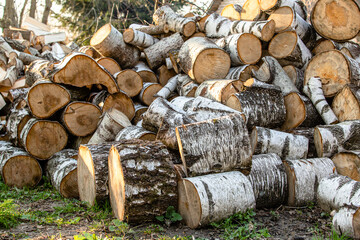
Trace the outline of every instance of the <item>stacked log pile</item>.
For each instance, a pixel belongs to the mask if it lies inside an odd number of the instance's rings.
[[[18,163],[7,164],[16,151],[34,170],[27,185],[34,186],[41,171],[38,161],[48,161],[45,171],[58,191],[65,197],[79,197],[90,204],[109,198],[116,218],[132,222],[152,221],[156,215],[162,215],[170,205],[177,206],[187,225],[194,228],[225,218],[236,212],[254,208],[276,207],[282,204],[301,206],[317,201],[326,210],[337,210],[334,220],[337,231],[352,225],[351,236],[358,237],[358,209],[348,208],[349,204],[358,207],[350,198],[336,205],[329,195],[338,192],[325,187],[337,181],[339,186],[349,179],[338,174],[350,177],[354,183],[343,191],[352,195],[360,175],[360,69],[359,44],[349,41],[360,32],[360,12],[355,0],[341,1],[318,0],[312,10],[309,24],[305,5],[299,0],[265,0],[259,1],[247,0],[243,6],[227,6],[221,15],[215,14],[184,18],[165,5],[156,10],[153,17],[155,25],[146,26],[134,24],[122,33],[110,24],[106,24],[93,35],[89,45],[69,54],[60,62],[24,54],[4,40],[0,46],[6,61],[23,62],[25,69],[24,88],[9,90],[7,113],[7,136],[14,146],[4,142],[0,164],[3,179],[18,187],[18,179],[8,180],[8,172]],[[8,84],[12,81],[5,77],[3,83]],[[64,148],[75,148],[75,153]],[[16,71],[16,80],[22,71]]]

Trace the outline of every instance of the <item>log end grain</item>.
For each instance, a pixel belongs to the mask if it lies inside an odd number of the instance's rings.
[[[340,174],[346,176],[347,176],[356,181],[360,181],[360,171],[359,173],[360,165],[360,155],[353,153],[349,152],[345,152],[343,153],[339,153],[335,155],[332,159],[336,167],[336,171]]]
[[[301,124],[306,118],[306,108],[304,103],[298,93],[293,92],[284,97],[284,99],[286,110],[286,117],[285,122],[282,126],[281,129],[286,130],[294,129],[295,128],[301,125]]]
[[[116,81],[120,90],[124,91],[128,96],[133,97],[139,94],[142,88],[143,83],[143,79],[142,78],[138,73],[133,70],[129,69],[127,69],[122,71],[115,74]]]
[[[78,178],[77,173],[77,169],[74,169],[66,175],[66,176],[62,181],[60,185],[60,191],[63,197],[68,198],[77,198],[79,197]]]
[[[114,59],[106,57],[101,57],[96,60],[98,64],[100,64],[102,66],[109,72],[113,75],[118,72],[122,70],[120,66]]]
[[[239,57],[242,61],[243,63],[248,64],[253,64],[257,63],[260,59],[262,55],[262,47],[261,42],[257,37],[252,34],[247,33],[243,33],[239,38],[237,42],[237,52],[239,53]]]

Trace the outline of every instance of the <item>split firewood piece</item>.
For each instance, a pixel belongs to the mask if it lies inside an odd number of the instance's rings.
[[[173,50],[169,51],[169,57],[173,68],[176,73],[179,74],[181,71],[179,64],[178,53],[179,53],[179,49],[175,49],[177,50]]]
[[[183,164],[186,169],[187,176],[193,176],[236,170],[242,171],[246,175],[250,173],[251,167],[251,148],[249,136],[246,127],[245,122],[241,115],[237,114],[233,114],[223,117],[184,125],[176,127],[176,135],[180,153]]]
[[[141,31],[136,30],[131,28],[128,28],[123,34],[124,42],[127,43],[128,43],[137,47],[145,48],[149,47],[153,45],[160,40],[152,36]]]
[[[121,71],[114,74],[114,77],[119,88],[121,90],[126,93],[129,97],[133,97],[138,95],[140,92],[142,88],[143,84],[143,80],[139,74],[135,71],[130,69],[126,69]]]
[[[155,133],[147,130],[141,127],[137,126],[128,126],[121,130],[117,135],[115,139],[115,141],[125,140],[136,139],[146,140],[151,141],[155,141],[156,135]]]
[[[284,164],[287,175],[288,181],[288,195],[287,204],[291,206],[306,206],[310,202],[316,202],[316,194],[319,182],[322,178],[330,176],[334,173],[335,166],[331,159],[327,158],[315,158],[311,159],[289,160],[284,161]]]
[[[185,37],[189,37],[195,33],[196,29],[196,24],[194,20],[190,18],[185,18],[178,15],[167,5],[165,5],[156,10],[153,16],[153,19],[156,25],[162,25],[167,24],[169,28],[169,30],[174,32],[178,32],[185,36]]]
[[[100,108],[95,105],[91,103],[85,102],[79,102],[75,101],[67,105],[62,114],[61,120],[66,129],[73,135],[83,137],[93,133],[97,129],[97,125],[99,121],[101,116],[101,112]]]
[[[95,84],[100,84],[106,87],[108,92],[112,94],[119,91],[115,80],[111,74],[101,66],[93,59],[85,54],[79,53],[73,53],[64,58],[62,62],[54,65],[54,69],[48,76],[53,82],[71,85],[77,87],[82,87]]]
[[[5,71],[6,71],[8,63],[8,60],[5,54],[5,53],[0,52],[0,68],[1,68]]]
[[[152,82],[157,83],[158,81],[156,75],[144,62],[140,61],[134,66],[133,70],[137,72],[141,77],[144,83],[145,82]]]
[[[274,20],[276,25],[275,32],[279,33],[280,32],[291,30],[295,30],[298,35],[306,46],[310,49],[315,45],[316,37],[316,33],[312,25],[298,15],[294,9],[288,6],[284,6],[275,10],[270,16],[267,20]]]
[[[260,41],[257,37],[252,34],[246,33],[236,34],[217,40],[216,43],[219,47],[223,48],[230,56],[232,62],[232,66],[238,66],[248,64],[254,64],[258,62],[262,55],[262,46]]]
[[[166,99],[171,95],[169,94],[173,93],[176,88],[178,84],[178,75],[175,76],[169,79],[166,85],[153,96],[157,97],[161,97]]]
[[[353,86],[349,85],[346,85],[335,97],[333,100],[332,105],[332,109],[339,120],[341,122],[349,120],[360,120],[360,88],[358,87]]]
[[[222,220],[238,212],[245,212],[249,209],[255,208],[256,203],[254,193],[250,182],[245,175],[240,172],[235,171],[229,172],[186,178],[178,181],[179,203],[179,212],[183,218],[187,226],[194,229],[214,222]]]
[[[40,160],[44,160],[48,159],[52,156],[57,152],[65,148],[68,140],[68,136],[66,131],[63,126],[59,123],[54,121],[44,120],[38,120],[33,118],[27,121],[20,134],[20,138],[21,144],[30,155]]]
[[[115,108],[111,108],[103,114],[102,118],[95,132],[91,138],[88,143],[91,144],[98,144],[100,143],[114,141],[117,134],[124,128],[132,125],[126,115],[119,111]]]
[[[153,69],[160,66],[164,63],[169,51],[174,49],[178,49],[182,46],[184,42],[182,37],[179,33],[175,33],[168,37],[163,38],[163,39],[149,47],[145,49],[144,50],[147,62],[150,68]]]
[[[256,71],[259,69],[256,65],[245,65],[237,67],[230,68],[230,69],[225,79],[236,79],[241,81],[245,81],[252,77],[252,72],[253,70]]]
[[[283,96],[281,91],[279,87],[273,85],[267,84],[252,78],[243,83],[243,90],[237,93],[235,93],[229,96],[226,101],[226,105],[245,114],[247,121],[247,128],[251,129],[256,126],[271,128],[275,128],[282,125],[286,118],[286,110]]]
[[[45,119],[50,117],[59,110],[66,106],[70,102],[71,98],[70,92],[64,87],[60,85],[44,79],[45,80],[39,80],[35,83],[31,87],[28,92],[26,101],[32,114],[36,117],[40,119]]]
[[[327,102],[323,93],[321,79],[317,77],[312,77],[303,88],[304,93],[308,96],[321,116],[324,121],[327,125],[338,123],[338,120],[336,116]]]
[[[279,131],[260,127],[254,127],[251,134],[251,143],[253,155],[261,154],[274,153],[278,155],[282,159],[305,159],[307,156],[309,140],[305,136],[296,135]]]
[[[156,83],[144,82],[142,89],[139,95],[139,98],[142,103],[148,106],[158,97],[155,96],[157,92],[159,92],[162,88],[162,86],[161,85]]]
[[[14,53],[13,58],[9,59],[10,60],[14,59],[15,58],[16,58],[22,61],[24,65],[30,65],[33,61],[38,60],[43,60],[42,58],[23,52],[19,52],[21,51],[14,50]]]
[[[195,93],[199,85],[194,82],[187,74],[178,74],[177,77],[178,78],[177,85],[177,91],[180,96],[193,97],[195,96]]]
[[[6,55],[6,57],[11,59],[12,58],[15,56],[16,56],[15,50],[10,46],[4,38],[0,36],[0,49],[2,53],[3,51]]]
[[[129,120],[132,120],[135,115],[135,109],[134,104],[132,100],[125,92],[121,91],[117,93],[113,94],[109,94],[107,91],[103,90],[96,95],[92,101],[92,103],[101,108],[103,112],[105,112],[112,108],[114,108],[123,113],[127,116]]]
[[[325,38],[337,41],[349,40],[353,38],[357,35],[360,30],[360,13],[358,4],[353,0],[349,0],[336,2],[328,0],[318,0],[314,6],[311,13],[311,22],[318,34]]]
[[[207,17],[204,26],[204,33],[205,31],[207,37],[212,38],[217,38],[226,37],[232,34],[231,31],[231,26],[233,22],[227,18],[223,17],[216,13],[213,13]]]
[[[306,127],[300,127],[295,129],[294,129],[289,133],[296,135],[300,135],[305,137],[309,140],[309,144],[308,153],[306,158],[316,158],[317,156],[314,140],[314,128]]]
[[[10,87],[14,85],[15,81],[18,79],[18,74],[20,70],[21,69],[17,69],[16,66],[10,66],[6,71],[2,69],[0,69],[0,86]]]
[[[360,63],[359,63],[337,50],[333,50],[331,51],[323,52],[313,57],[307,66],[305,71],[304,86],[311,77],[320,77],[322,81],[322,86],[324,93],[325,97],[332,97],[338,92],[347,84],[353,84],[360,87]]]
[[[314,139],[317,153],[319,157],[331,157],[335,154],[342,151],[347,150],[356,150],[360,149],[360,120],[353,120],[351,121],[347,121],[340,123],[332,125],[328,125],[316,126],[314,134]]]
[[[22,108],[20,109],[13,109],[10,113],[7,120],[6,125],[6,130],[9,137],[9,139],[15,146],[19,146],[20,144],[20,134],[23,128],[27,122],[31,117],[29,110],[26,108]]]
[[[238,92],[242,89],[242,82],[239,80],[217,79],[213,80],[208,80],[201,83],[197,89],[195,93],[195,97],[201,96],[204,97],[220,102],[224,104],[231,95]]]
[[[106,57],[110,57],[117,61],[123,69],[128,68],[134,67],[139,60],[140,54],[139,49],[127,44],[123,41],[123,37],[121,33],[113,26],[109,23],[100,28],[93,36],[90,41],[90,45],[96,49],[100,54]]]
[[[134,103],[135,113],[135,115],[133,119],[132,118],[132,122],[135,126],[141,119],[142,121],[142,114],[146,112],[148,108],[147,106],[144,106],[139,103]]]
[[[109,192],[108,183],[108,159],[110,148],[112,147],[112,143],[102,143],[98,144],[91,144],[81,145],[78,150],[77,167],[78,187],[80,199],[82,201],[86,201],[90,206],[94,206],[96,202],[99,202],[108,199]]]
[[[122,70],[120,66],[114,59],[106,57],[102,57],[97,59],[96,58],[96,62],[100,65],[102,66],[109,72],[113,75],[116,73],[121,71]]]
[[[338,153],[332,157],[332,161],[333,161],[336,167],[337,172],[342,175],[347,176],[356,181],[360,181],[360,151],[348,151],[344,152]]]
[[[257,21],[245,21],[239,20],[241,21],[236,21],[232,22],[231,27],[231,34],[242,33],[250,33],[254,35],[260,39],[261,40],[266,42],[270,41],[273,37],[275,32],[275,21],[271,20]]]
[[[286,65],[288,66],[284,66],[283,68],[286,73],[293,82],[298,90],[299,90],[303,89],[304,77],[304,71],[300,69],[295,67],[292,65]]]
[[[9,59],[8,66],[9,67],[10,67],[14,66],[17,70],[18,72],[22,72],[24,69],[24,64],[21,60],[17,58],[12,58],[14,59]]]
[[[167,65],[163,65],[157,69],[157,73],[159,82],[161,86],[165,86],[170,78],[174,77],[176,74],[176,73],[173,69],[169,69],[165,66]]]
[[[360,212],[360,208],[350,206],[346,206],[342,208],[333,216],[333,218],[332,223],[336,232],[340,235],[345,234],[347,234],[345,235],[354,239],[359,239],[360,237],[360,218],[359,220]]]
[[[333,210],[338,210],[346,206],[360,207],[360,195],[359,182],[353,180],[348,177],[340,175],[334,175],[322,179],[319,183],[317,191],[317,202],[318,206],[325,211],[330,212]]]
[[[77,160],[76,160],[78,152],[77,150],[69,149],[65,149],[55,154],[47,163],[46,166],[46,174],[51,181],[52,184],[55,188],[63,197],[68,198],[79,198],[78,180],[77,171]]]
[[[242,6],[238,4],[230,4],[228,5],[227,5],[222,9],[221,14],[222,17],[225,17],[231,20],[232,21],[240,20],[241,19],[241,15]]]
[[[223,79],[227,74],[230,68],[231,60],[229,55],[222,49],[208,39],[199,37],[195,37],[188,40],[184,43],[180,49],[179,53],[180,65],[183,70],[186,73],[199,84],[206,80],[211,79]]]
[[[169,28],[168,24],[164,23],[165,24],[157,25],[152,25],[146,26],[148,25],[132,24],[129,27],[129,28],[143,32],[150,35],[158,35],[162,34],[167,33],[169,32]]]
[[[300,15],[299,16],[305,20],[307,20],[307,9],[303,1],[299,0],[260,0],[260,4],[261,10],[269,14],[281,7],[286,6],[290,7],[295,10],[296,13]]]
[[[79,52],[83,53],[95,59],[97,58],[101,58],[102,57],[100,53],[95,50],[92,46],[83,46],[79,48],[78,51]]]
[[[168,151],[164,145],[156,141],[145,141],[134,139],[132,140],[127,140],[114,144],[110,151],[108,159],[109,177],[109,193],[111,206],[116,217],[122,221],[136,222],[153,221],[156,216],[162,215],[166,212],[167,208],[177,202],[177,189],[176,174]]]
[[[40,165],[38,161],[21,148],[13,147],[10,142],[0,141],[0,172],[2,177],[2,181],[7,185],[11,187],[23,188],[24,187],[33,187],[37,185],[40,181],[42,177],[42,170]]]
[[[312,53],[314,56],[320,53],[325,52],[331,50],[335,50],[337,49],[334,41],[328,39],[322,38],[318,40],[317,40],[313,49],[312,48]]]
[[[301,68],[309,62],[312,57],[312,55],[310,51],[305,45],[301,39],[295,31],[287,31],[278,34],[270,41],[268,49],[270,55],[274,57],[278,60],[280,64],[285,65],[292,65],[296,67]]]
[[[260,0],[247,0],[242,6],[241,14],[240,19],[243,21],[257,21],[266,19],[266,14],[261,10],[260,5]]]
[[[256,202],[256,208],[267,208],[276,207],[281,205],[285,203],[288,191],[287,175],[282,161],[278,155],[273,153],[269,154],[265,154],[255,155],[252,158],[252,168],[250,174],[247,176],[250,181],[252,185],[255,196]]]

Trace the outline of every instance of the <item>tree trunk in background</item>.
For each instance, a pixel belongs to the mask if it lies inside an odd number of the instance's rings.
[[[21,26],[23,20],[23,16],[25,11],[26,5],[27,7],[28,0],[25,0],[22,8],[20,14],[19,19],[20,17],[19,22],[19,26]]]
[[[50,0],[45,0],[45,6],[42,19],[42,23],[47,24],[49,15],[50,15],[52,5],[52,1]]]
[[[6,0],[3,17],[1,23],[1,27],[4,28],[8,28],[9,26],[18,27],[17,20],[17,16],[14,5],[14,0]]]
[[[29,16],[33,18],[35,18],[36,7],[37,1],[38,0],[31,0],[31,3]]]

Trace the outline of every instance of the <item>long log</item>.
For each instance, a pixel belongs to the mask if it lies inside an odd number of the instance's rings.
[[[331,108],[339,120],[341,122],[349,120],[360,120],[360,87],[350,86],[352,85],[346,85],[343,89],[339,91],[337,95],[334,97]]]
[[[179,202],[179,211],[184,220],[186,225],[191,228],[197,228],[226,218],[238,212],[244,212],[255,207],[255,199],[253,190],[250,181],[242,173],[233,171],[235,172],[228,172],[188,178],[183,179],[178,182]]]
[[[137,24],[132,24],[128,27],[142,32],[143,32],[150,35],[158,35],[166,33],[170,32],[169,31],[169,27],[167,24],[157,25],[148,25],[150,26]]]
[[[136,30],[131,28],[128,28],[123,34],[124,42],[127,43],[128,43],[137,47],[145,48],[149,47],[153,45],[160,40],[152,36],[141,31]]]
[[[250,33],[256,36],[257,37],[261,40],[266,42],[270,41],[273,37],[275,32],[275,22],[272,20],[265,20],[263,21],[234,21],[231,25],[231,34],[242,33]]]
[[[360,151],[358,150],[356,151],[351,151],[341,152],[336,154],[332,157],[332,161],[333,161],[336,167],[337,172],[342,175],[347,176],[356,181],[360,181]]]
[[[171,161],[169,152],[164,145],[159,142],[144,141],[135,139],[133,140],[127,140],[116,144],[112,147],[108,158],[109,174],[109,188],[110,202],[114,213],[117,218],[122,221],[136,222],[153,221],[156,216],[163,215],[169,206],[173,206],[177,201],[177,186],[175,170]]]

